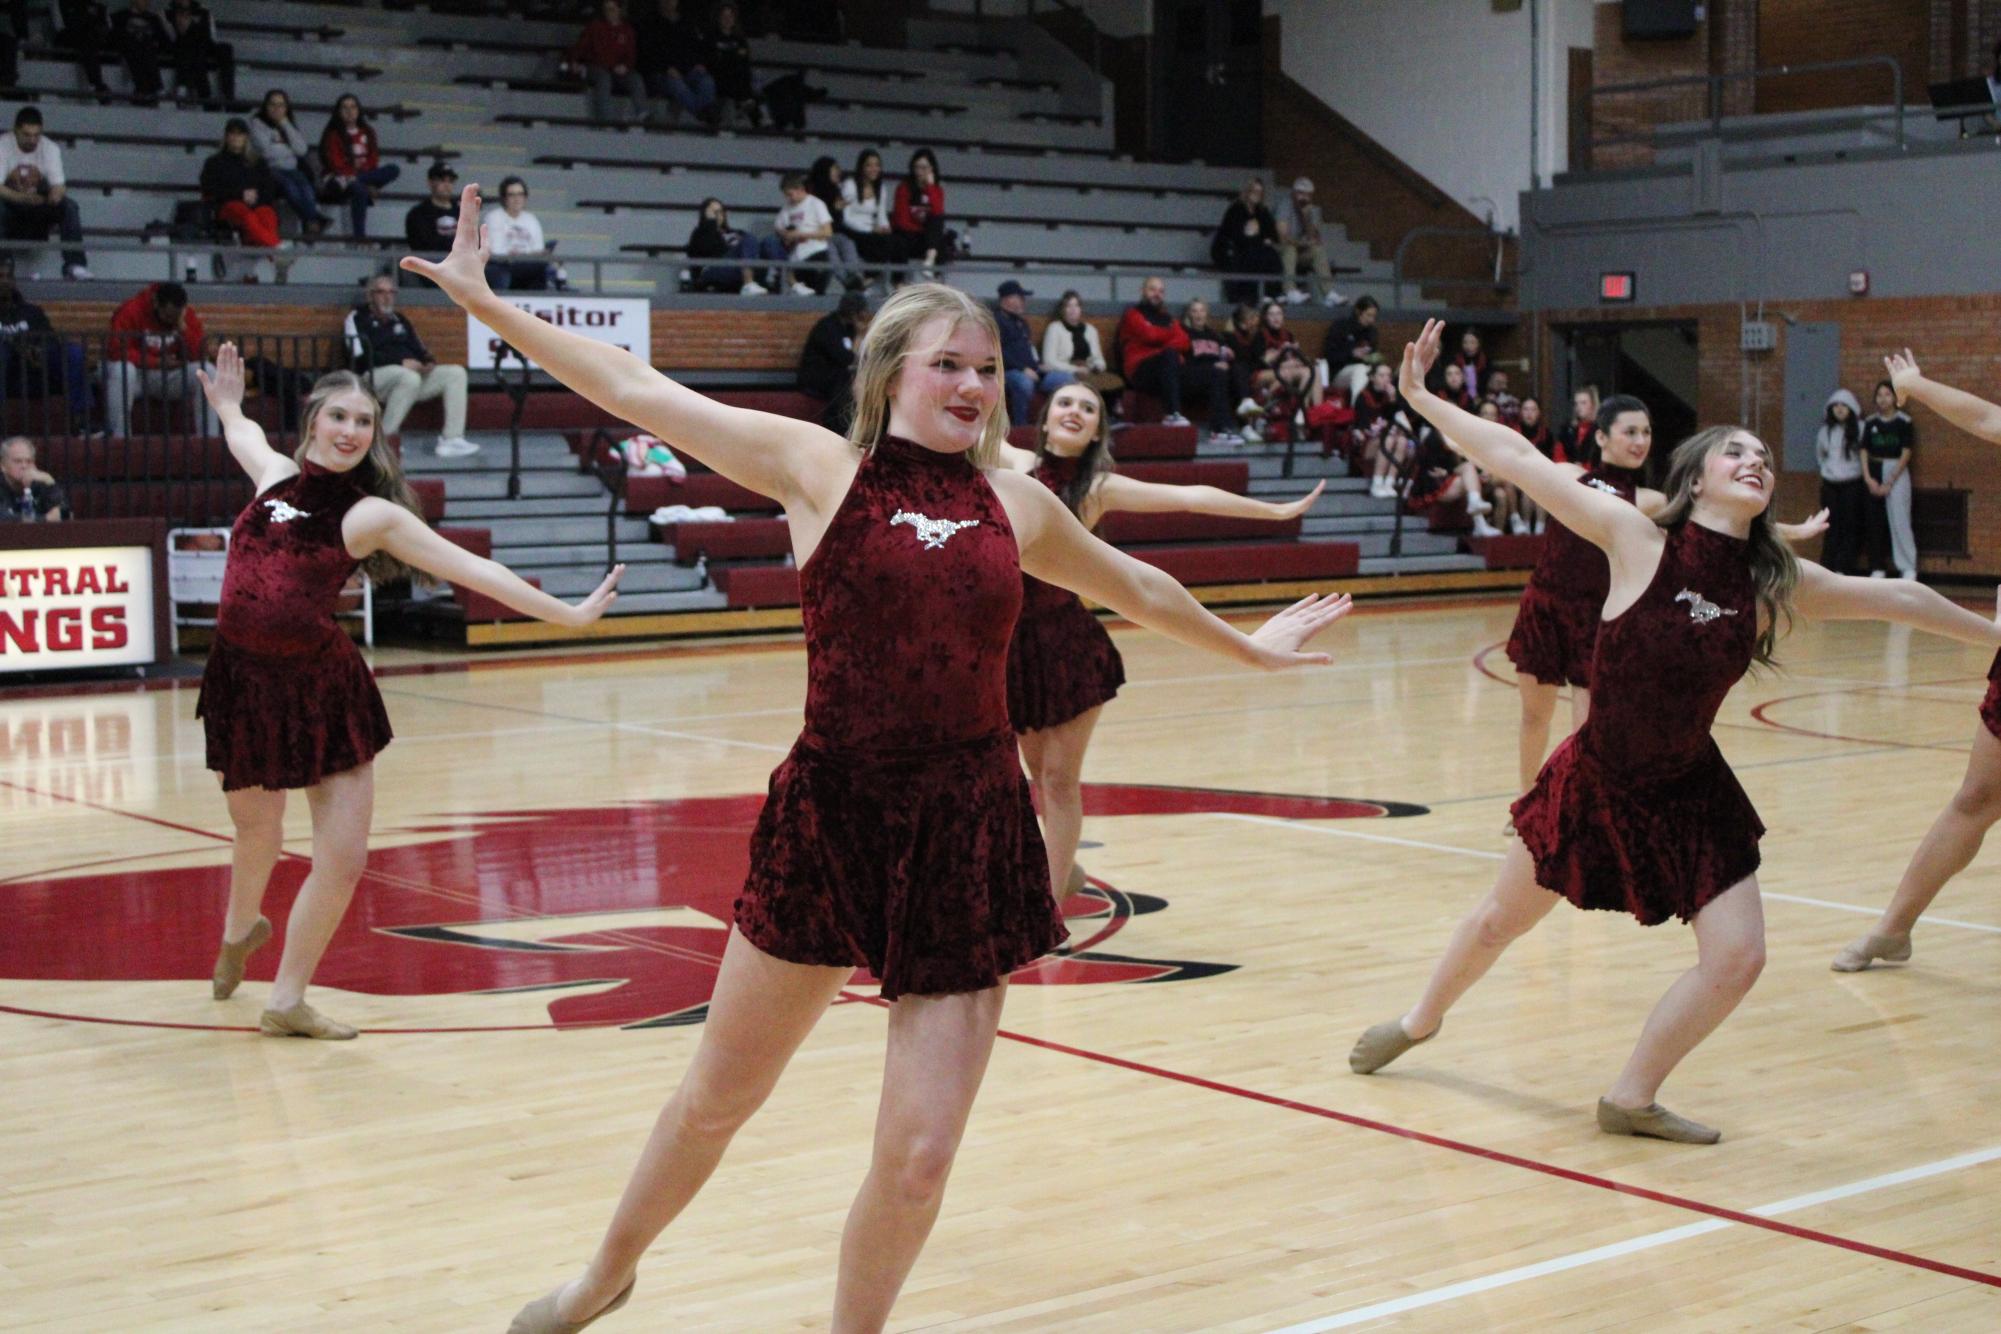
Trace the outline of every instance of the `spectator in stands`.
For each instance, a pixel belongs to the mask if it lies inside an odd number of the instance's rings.
[[[1364,295],[1354,302],[1346,319],[1330,326],[1323,342],[1322,356],[1329,368],[1331,384],[1352,404],[1368,381],[1370,368],[1384,360],[1378,349],[1378,330],[1379,304],[1375,298]]]
[[[852,381],[856,352],[872,316],[866,297],[856,291],[842,295],[836,309],[815,323],[803,349],[798,374],[798,387],[803,393],[827,401],[819,422],[837,433],[846,433],[853,413]]]
[[[197,368],[213,377],[216,367],[204,359],[205,333],[199,315],[189,306],[187,292],[179,283],[165,282],[148,286],[118,307],[112,317],[103,362],[107,432],[114,437],[128,436],[132,404],[140,397],[191,402],[200,435],[216,435],[216,419],[194,375]]]
[[[871,266],[893,265],[905,258],[892,225],[890,201],[884,194],[882,158],[878,150],[866,149],[859,154],[853,174],[841,182],[843,205],[839,215],[841,232],[852,240],[862,261]],[[885,289],[891,284],[885,277]]]
[[[1234,307],[1224,341],[1231,353],[1231,392],[1239,419],[1249,422],[1263,414],[1259,399],[1266,389],[1271,372],[1263,360],[1264,345],[1258,307],[1246,301]],[[1255,444],[1263,437],[1254,424],[1245,429],[1246,438]]]
[[[927,279],[934,277],[937,265],[951,260],[952,241],[945,225],[945,198],[935,155],[928,147],[915,150],[910,159],[908,175],[896,188],[891,216],[892,226],[899,238],[905,257],[919,261],[922,276]]]
[[[841,227],[839,222],[846,205],[844,196],[845,174],[835,158],[823,155],[815,160],[808,172],[808,192],[827,208],[830,220],[829,250],[832,262],[844,266],[833,273],[844,287],[851,290],[865,286],[867,281],[860,269],[861,261],[859,248]]]
[[[1076,381],[1075,373],[1060,367],[1044,365],[1025,317],[1026,298],[1033,294],[1016,280],[1007,279],[998,286],[995,315],[1000,335],[1005,394],[1011,425],[1022,425],[1031,423],[1030,409],[1037,389],[1049,394]]]
[[[82,248],[82,226],[77,202],[68,196],[60,147],[44,135],[40,109],[27,105],[16,114],[11,135],[0,143],[0,209],[4,209],[4,234],[9,241],[45,241],[51,228],[57,228],[65,246],[63,253],[64,274],[68,278],[85,281],[91,277]]]
[[[1438,372],[1439,386],[1433,391],[1446,401],[1467,411],[1473,411],[1478,407],[1478,401],[1468,387],[1464,368],[1456,363],[1446,363]]]
[[[1104,396],[1124,386],[1121,378],[1109,372],[1097,329],[1085,319],[1081,295],[1073,290],[1063,293],[1045,330],[1040,349],[1040,359],[1043,365],[1063,369]]]
[[[1280,356],[1287,350],[1298,346],[1297,336],[1286,326],[1286,305],[1278,299],[1268,299],[1261,307],[1258,329],[1260,344],[1260,360],[1265,366],[1275,370]]]
[[[1866,540],[1871,578],[1885,578],[1888,565],[1893,563],[1900,579],[1918,579],[1918,553],[1911,516],[1912,464],[1916,441],[1915,425],[1909,415],[1898,408],[1892,384],[1886,380],[1877,384],[1874,396],[1875,413],[1860,422],[1858,440],[1865,457],[1864,483],[1868,493]]]
[[[73,55],[90,87],[100,93],[108,91],[102,72],[103,53],[114,45],[108,8],[101,0],[58,0],[55,11],[57,46]]]
[[[738,25],[738,10],[736,4],[724,3],[715,8],[713,26],[707,41],[707,68],[713,78],[722,123],[732,124],[740,117],[755,127],[762,125],[763,114],[756,97],[749,43]]]
[[[1864,457],[1860,449],[1860,411],[1858,399],[1844,388],[1837,388],[1826,402],[1823,424],[1817,433],[1816,450],[1821,481],[1820,500],[1829,515],[1829,524],[1818,562],[1837,575],[1853,575],[1857,557],[1863,546],[1869,498],[1864,479]]]
[[[43,308],[27,300],[16,284],[13,256],[0,253],[0,398],[38,400],[59,396],[66,398],[75,427],[81,429],[88,411],[90,392],[85,365],[85,349],[81,342],[61,339]]]
[[[410,251],[417,254],[442,254],[448,252],[455,237],[460,208],[456,172],[447,161],[439,160],[433,162],[427,173],[429,197],[410,208],[405,216],[405,241]],[[404,271],[399,281],[408,286],[426,285],[429,280]]]
[[[1324,388],[1319,384],[1316,366],[1295,343],[1282,349],[1274,361],[1264,394],[1263,426],[1265,439],[1303,442],[1320,439],[1327,419],[1324,409]]]
[[[1527,395],[1518,400],[1514,424],[1517,430],[1526,438],[1546,457],[1553,457],[1558,442],[1543,413],[1539,398],[1533,395]]]
[[[1165,412],[1163,425],[1184,426],[1190,423],[1182,413],[1182,362],[1191,349],[1186,331],[1166,308],[1165,280],[1155,275],[1144,280],[1140,301],[1123,314],[1115,337],[1124,377],[1128,385],[1162,401]]]
[[[196,100],[207,102],[218,89],[223,103],[234,102],[236,98],[236,65],[233,45],[217,39],[212,13],[198,0],[170,0],[167,17],[173,34],[172,51],[176,84]],[[216,72],[216,83],[211,86],[210,69]]]
[[[1599,389],[1594,385],[1587,385],[1573,393],[1573,416],[1569,427],[1558,437],[1555,461],[1589,466],[1596,461],[1596,422],[1600,401]]]
[[[400,166],[381,163],[378,138],[357,97],[346,93],[338,99],[319,143],[326,178],[327,194],[348,204],[352,238],[365,238],[368,211],[380,192],[400,176]]]
[[[152,11],[152,0],[129,0],[129,6],[114,19],[113,31],[136,98],[147,105],[156,100],[161,91],[160,69],[162,61],[171,54],[174,46],[173,34],[161,17]]]
[[[1509,372],[1502,367],[1494,366],[1487,372],[1482,397],[1493,401],[1498,409],[1501,420],[1511,426],[1519,426],[1521,407],[1521,400],[1512,394]]]
[[[369,381],[384,406],[379,430],[386,436],[397,433],[414,404],[437,397],[442,400],[444,426],[434,450],[440,457],[463,457],[478,453],[481,446],[465,438],[468,379],[465,366],[438,365],[407,318],[395,310],[397,284],[389,274],[382,272],[369,280],[366,302],[349,313],[343,330],[355,372]]]
[[[824,203],[808,191],[808,177],[804,172],[788,172],[781,180],[783,203],[775,218],[774,233],[786,248],[787,257],[795,263],[825,262],[830,254],[830,241],[833,231],[832,215]],[[794,270],[789,292],[797,296],[817,296],[826,287],[829,274],[823,270]]]
[[[625,21],[620,0],[602,0],[597,17],[589,21],[565,56],[562,66],[563,72],[581,76],[590,84],[587,96],[590,119],[601,124],[617,123],[613,108],[614,87],[627,98],[632,106],[631,120],[640,120],[647,109],[646,90],[637,70],[637,34],[633,26]]]
[[[1221,272],[1279,275],[1283,268],[1277,245],[1278,230],[1275,218],[1265,203],[1265,185],[1253,176],[1226,211],[1211,243],[1211,257]],[[1225,295],[1233,301],[1251,301],[1272,294],[1267,288],[1277,286],[1252,280],[1232,280],[1225,284]]]
[[[491,257],[486,268],[487,281],[493,290],[546,290],[553,285],[553,265],[546,259],[547,245],[539,219],[526,208],[529,192],[523,178],[509,175],[499,185],[500,203],[486,208],[481,223],[486,228]]]
[[[700,216],[685,248],[686,257],[691,261],[733,260],[742,262],[735,264],[704,263],[696,272],[695,285],[698,290],[739,293],[743,295],[763,295],[769,290],[758,282],[750,261],[781,259],[785,257],[784,243],[774,236],[760,239],[750,233],[731,226],[726,209],[719,199],[711,197],[702,201]]]
[[[37,466],[37,450],[34,441],[25,436],[17,435],[0,442],[0,492],[0,498],[5,504],[0,520],[58,522],[70,514],[67,497],[54,478]]]
[[[201,171],[200,186],[204,200],[210,205],[217,219],[232,228],[242,245],[273,249],[279,245],[279,219],[272,201],[279,197],[279,185],[262,160],[251,153],[249,125],[243,119],[231,117],[226,124],[221,149],[206,160]]]
[[[306,136],[293,119],[288,95],[281,89],[268,90],[257,113],[248,122],[252,147],[270,172],[279,191],[298,217],[306,240],[313,240],[324,232],[327,220],[318,207],[317,192],[307,168],[310,147]]]
[[[1403,494],[1406,511],[1413,513],[1422,513],[1439,505],[1462,500],[1467,502],[1469,515],[1484,514],[1489,508],[1479,494],[1479,477],[1475,466],[1455,453],[1436,429],[1420,418],[1415,450]],[[1496,530],[1486,535],[1498,535]]]
[[[1469,328],[1463,332],[1459,350],[1452,359],[1452,363],[1460,367],[1464,373],[1467,390],[1477,400],[1481,395],[1488,368],[1488,359],[1482,347],[1480,336],[1476,330]]]
[[[1364,438],[1380,432],[1388,418],[1402,407],[1402,401],[1395,385],[1393,368],[1385,362],[1371,368],[1368,381],[1354,403],[1354,430],[1357,436]]]
[[[1211,442],[1220,445],[1242,444],[1245,438],[1234,429],[1239,398],[1235,391],[1233,371],[1236,353],[1224,332],[1211,326],[1208,303],[1198,298],[1187,303],[1182,316],[1182,325],[1191,343],[1183,377],[1192,389],[1206,396],[1209,410],[1208,426]]]
[[[681,0],[655,0],[651,6],[640,0],[632,18],[637,35],[637,67],[653,104],[653,118],[661,123],[675,123],[684,111],[708,122],[715,120],[716,82],[708,68],[707,43],[697,24],[681,16]]]
[[[1285,300],[1291,304],[1309,300],[1306,288],[1295,286],[1294,280],[1303,259],[1311,272],[1312,298],[1328,305],[1339,305],[1343,299],[1333,286],[1331,269],[1327,253],[1322,212],[1314,200],[1314,185],[1311,179],[1302,175],[1293,182],[1288,206],[1277,221]]]

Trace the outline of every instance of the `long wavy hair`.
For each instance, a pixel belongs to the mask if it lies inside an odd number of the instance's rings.
[[[1750,524],[1748,556],[1759,614],[1759,630],[1754,646],[1754,662],[1766,666],[1775,665],[1775,646],[1783,630],[1790,630],[1794,614],[1794,599],[1801,575],[1798,559],[1773,528],[1773,507],[1776,502],[1776,485],[1771,502]],[[1669,532],[1690,520],[1696,501],[1695,485],[1703,475],[1708,460],[1737,435],[1750,433],[1742,426],[1724,425],[1702,429],[1676,447],[1671,457],[1664,489],[1668,500],[1654,521]],[[1776,463],[1772,472],[1776,483]]]
[[[885,302],[871,322],[858,353],[853,384],[854,416],[846,438],[863,451],[871,448],[886,434],[890,417],[890,398],[907,358],[923,350],[916,342],[927,325],[940,318],[950,320],[953,330],[971,324],[992,346],[998,363],[1000,339],[996,322],[986,306],[963,292],[940,283],[916,283],[901,288]],[[1007,429],[1006,413],[997,404],[984,423],[981,440],[969,453],[970,462],[984,470],[997,466]]]
[[[1079,381],[1065,386],[1045,398],[1042,413],[1036,428],[1035,452],[1040,456],[1048,456],[1048,424],[1058,394],[1073,391],[1089,393],[1098,406],[1098,422],[1096,434],[1078,458],[1077,473],[1057,495],[1081,522],[1084,518],[1083,508],[1100,479],[1116,469],[1111,453],[1109,422],[1105,401],[1097,389]]]
[[[314,384],[306,401],[299,443],[293,456],[303,469],[319,415],[332,397],[351,392],[363,395],[374,410],[374,426],[368,454],[352,471],[363,492],[386,500],[422,517],[420,504],[405,479],[398,456],[381,427],[382,405],[368,384],[352,371],[340,370],[321,376]],[[379,585],[411,574],[411,569],[385,551],[376,551],[362,562],[370,578]]]

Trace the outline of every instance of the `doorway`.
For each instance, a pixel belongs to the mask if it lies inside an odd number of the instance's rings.
[[[1555,330],[1559,349],[1558,383],[1559,403],[1567,404],[1575,391],[1594,384],[1602,395],[1627,394],[1646,402],[1653,420],[1655,446],[1647,472],[1654,481],[1665,475],[1667,457],[1673,446],[1693,433],[1698,427],[1699,364],[1697,327],[1692,320],[1621,325],[1599,324],[1563,327]]]
[[[1244,165],[1262,164],[1262,0],[1155,0],[1155,143],[1161,155],[1169,160]]]

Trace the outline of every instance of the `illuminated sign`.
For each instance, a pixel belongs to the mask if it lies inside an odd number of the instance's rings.
[[[143,546],[0,549],[0,673],[151,664],[156,657],[153,549]]]
[[[1607,272],[1600,275],[1600,300],[1606,302],[1633,302],[1635,295],[1635,274],[1631,272]]]

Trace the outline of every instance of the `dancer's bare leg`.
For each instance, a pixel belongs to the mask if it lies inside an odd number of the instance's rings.
[[[1517,672],[1517,685],[1521,703],[1521,711],[1518,735],[1518,792],[1525,793],[1532,787],[1549,752],[1549,740],[1553,718],[1561,688],[1560,684],[1545,683],[1532,676]]]
[[[249,788],[225,792],[234,833],[228,907],[223,932],[223,943],[240,942],[250,933],[261,913],[262,902],[272,872],[282,852],[283,820],[287,798],[284,790]]]
[[[373,762],[328,777],[305,791],[313,819],[313,864],[288,915],[282,956],[267,1006],[282,1011],[298,1004],[347,909],[366,863],[373,804]]]
[[[1102,710],[1102,705],[1057,726],[1023,734],[1021,740],[1041,802],[1044,839],[1049,861],[1052,891],[1060,908],[1081,841],[1082,819],[1081,770],[1093,730]]]
[[[1976,728],[1968,766],[1961,785],[1919,845],[1891,901],[1873,930],[1875,935],[1906,936],[1946,883],[1968,866],[1979,851],[1988,830],[2001,818],[2001,742],[1983,724]]]
[[[1537,925],[1559,901],[1558,895],[1536,884],[1533,858],[1518,839],[1509,844],[1497,880],[1486,897],[1458,924],[1418,1003],[1401,1019],[1406,1035],[1422,1040],[1436,1031],[1449,1008],[1488,971],[1508,945]]]

